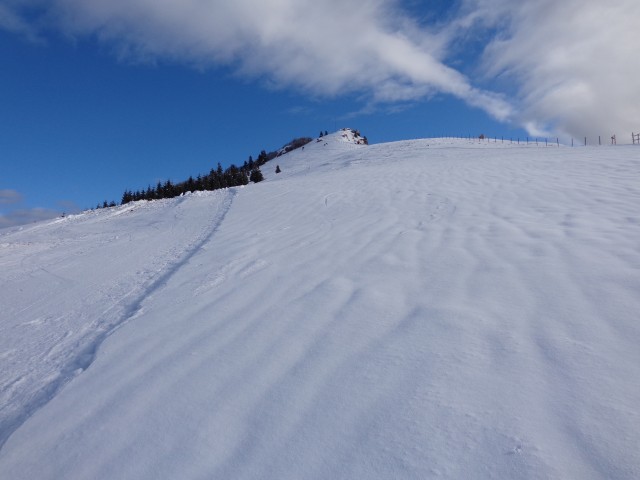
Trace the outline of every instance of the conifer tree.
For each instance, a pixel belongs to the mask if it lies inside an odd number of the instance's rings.
[[[186,191],[191,192],[193,192],[195,188],[195,184],[194,180],[192,176],[190,176],[187,181],[186,184]]]
[[[259,167],[252,171],[250,177],[250,181],[255,182],[253,183],[258,183],[264,179],[263,175],[259,168]]]
[[[174,187],[170,180],[167,180],[163,186],[163,190],[164,198],[171,198],[175,197]]]
[[[163,183],[159,181],[156,186],[134,191],[127,189],[122,193],[121,204],[125,204],[133,201],[171,198],[189,192],[204,190],[213,190],[235,186],[246,185],[250,182],[257,183],[264,179],[260,167],[270,160],[280,155],[282,151],[275,151],[268,153],[263,149],[255,161],[251,155],[239,169],[233,163],[224,171],[219,161],[216,169],[212,168],[208,174],[202,175],[198,174],[196,178],[191,176],[186,180],[174,184],[169,180]],[[299,148],[313,140],[307,137],[295,138],[283,148],[287,152]],[[98,204],[96,208],[106,208],[117,205],[114,201],[109,202],[105,201]],[[325,131],[320,130],[320,138],[329,134]],[[276,165],[276,173],[281,173],[280,165]]]

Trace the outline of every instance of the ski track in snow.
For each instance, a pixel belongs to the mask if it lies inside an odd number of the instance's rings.
[[[43,332],[24,332],[25,337],[30,334],[45,347],[42,354],[28,361],[20,357],[20,351],[32,353],[34,349],[15,344],[4,350],[2,356],[5,361],[11,361],[13,369],[2,369],[3,376],[0,388],[0,450],[12,433],[40,408],[48,402],[72,379],[91,365],[100,346],[106,338],[141,311],[144,301],[159,289],[214,235],[230,208],[237,189],[232,188],[212,195],[216,210],[212,217],[208,215],[200,218],[201,225],[195,225],[200,231],[183,232],[193,238],[176,237],[181,243],[157,255],[143,254],[144,245],[131,246],[144,260],[133,265],[138,268],[144,266],[142,271],[131,271],[132,266],[118,261],[119,272],[116,280],[106,284],[92,283],[83,292],[73,288],[82,278],[71,279],[51,272],[45,267],[53,268],[70,259],[64,258],[52,260],[46,253],[73,245],[73,239],[59,240],[44,249],[44,253],[28,253],[20,258],[20,270],[26,271],[29,278],[41,276],[49,286],[53,280],[61,289],[46,287],[49,291],[32,301],[28,294],[25,307],[3,313],[13,316],[15,320],[22,319],[34,310],[43,313],[39,305],[60,302],[60,297],[68,296],[65,290],[70,289],[74,298],[65,307],[72,311],[59,311],[56,318],[45,314],[33,320],[1,323],[3,329],[23,330],[32,327],[42,327]],[[100,221],[152,207],[145,202],[137,202],[111,210],[96,213]],[[181,197],[170,202],[175,210],[170,221],[161,223],[173,230],[181,221],[180,205],[188,197]],[[81,214],[52,222],[62,224],[58,233],[63,239],[66,222],[82,223],[92,220],[91,214]],[[101,292],[88,300],[76,298],[94,288],[99,288]],[[8,274],[8,282],[21,282],[20,273]],[[117,236],[105,239],[103,234],[95,234],[99,242],[117,241]],[[71,251],[71,255],[91,255],[97,252]],[[47,223],[26,229],[37,232]],[[87,310],[97,316],[93,319],[78,309]],[[63,333],[55,332],[56,324],[63,324]],[[145,225],[157,231],[160,222]],[[5,331],[4,339],[16,338]],[[28,372],[21,367],[20,362],[29,367]],[[73,328],[80,329],[80,334],[74,334]],[[134,241],[130,233],[127,243]],[[5,248],[11,247],[12,243],[4,243]],[[46,364],[51,368],[41,368]],[[32,341],[27,337],[23,341]]]
[[[262,168],[268,181],[239,190],[210,243],[202,235],[184,260],[154,285],[162,288],[131,303],[137,317],[104,339],[89,371],[77,377],[15,431],[0,452],[0,474],[12,479],[303,478],[396,478],[639,479],[640,329],[636,318],[640,307],[640,196],[638,150],[631,147],[568,149],[429,139],[363,147],[343,143],[332,136],[274,161]],[[0,246],[32,254],[21,268],[9,269],[8,275],[34,274],[25,284],[33,288],[41,277],[63,284],[80,280],[50,262],[36,262],[47,251],[27,234],[15,236],[16,244],[0,237]],[[208,203],[196,196],[183,200],[198,219]],[[175,210],[170,202],[144,214],[155,221]],[[95,235],[107,239],[107,223]],[[32,314],[28,320],[35,327],[42,319]]]

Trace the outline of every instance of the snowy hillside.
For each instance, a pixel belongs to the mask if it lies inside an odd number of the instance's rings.
[[[640,478],[640,187],[640,149],[631,146],[571,148],[433,139],[364,146],[340,130],[264,165],[264,183],[91,212],[0,233],[0,478],[14,479],[337,479],[442,478],[559,479]]]

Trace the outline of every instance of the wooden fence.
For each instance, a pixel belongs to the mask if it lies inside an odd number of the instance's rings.
[[[559,137],[554,143],[553,139],[537,137],[509,137],[501,136],[499,140],[497,135],[492,136],[483,134],[476,136],[468,133],[467,135],[441,136],[441,138],[460,139],[466,139],[470,141],[477,140],[483,143],[504,143],[528,145],[535,143],[536,146],[541,145],[544,139],[544,147],[555,146],[560,147]],[[570,146],[579,145],[583,146],[596,145],[601,146],[603,143],[603,138],[598,135],[598,141],[595,145],[595,136],[592,140],[587,137],[577,139],[571,138]],[[640,145],[640,133],[632,133],[632,144],[636,144]],[[617,137],[614,133],[610,138],[611,145],[617,145]],[[605,136],[604,143],[606,145],[606,138]],[[436,134],[434,138],[439,137]]]

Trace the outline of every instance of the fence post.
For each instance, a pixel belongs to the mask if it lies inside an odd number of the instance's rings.
[[[588,145],[587,144],[587,137],[585,137],[584,142],[584,146]]]
[[[601,138],[599,135],[598,139],[599,137],[599,143],[597,144],[601,145]]]

